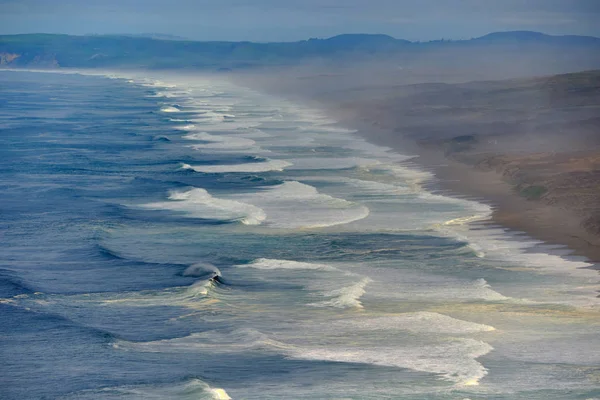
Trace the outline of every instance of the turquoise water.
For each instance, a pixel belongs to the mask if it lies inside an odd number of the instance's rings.
[[[484,223],[492,211],[485,204],[433,194],[423,188],[436,177],[414,164],[413,157],[370,144],[318,111],[234,85],[217,76],[126,74],[89,75],[3,71],[0,75],[1,250],[0,281],[0,397],[4,399],[83,398],[282,399],[589,399],[600,397],[598,277],[584,261],[559,257],[565,252]]]

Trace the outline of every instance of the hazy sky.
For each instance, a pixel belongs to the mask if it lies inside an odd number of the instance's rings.
[[[533,30],[556,34],[579,34],[600,36],[600,0],[0,0],[0,34],[41,32],[79,34],[96,33],[165,33],[201,40],[289,41],[317,37],[327,37],[342,33],[384,33],[411,40],[427,40],[443,38],[469,38],[495,31],[516,30]]]

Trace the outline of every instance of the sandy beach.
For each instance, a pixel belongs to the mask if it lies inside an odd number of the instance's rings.
[[[414,161],[435,174],[436,179],[429,183],[428,189],[479,200],[494,207],[491,224],[498,224],[563,249],[561,254],[584,257],[595,263],[600,262],[600,136],[600,73],[596,72],[492,81],[457,83],[469,79],[465,76],[447,76],[448,83],[429,83],[420,81],[421,77],[398,76],[387,85],[382,84],[382,76],[367,77],[346,71],[338,75],[321,74],[303,75],[297,71],[286,75],[255,75],[241,78],[242,83],[282,96],[323,108],[343,125],[357,130],[357,134],[374,143],[392,148],[403,154],[419,155]]]

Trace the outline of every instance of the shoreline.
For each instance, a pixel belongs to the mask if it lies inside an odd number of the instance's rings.
[[[350,90],[348,82],[342,82],[335,90],[306,82],[293,73],[280,77],[268,77],[258,74],[234,77],[233,82],[274,95],[321,109],[344,127],[356,130],[356,135],[371,143],[389,148],[401,154],[417,156],[411,161],[434,174],[436,178],[425,186],[429,190],[454,197],[476,200],[491,206],[493,211],[488,224],[502,226],[518,234],[526,234],[531,238],[557,247],[562,257],[584,257],[593,269],[600,270],[600,235],[594,235],[581,226],[582,216],[564,207],[550,205],[541,200],[528,199],[517,193],[513,184],[504,180],[502,174],[493,170],[483,170],[474,165],[457,161],[445,155],[442,147],[425,146],[417,142],[416,137],[404,134],[403,114],[395,115],[394,108],[390,108],[378,93],[381,88],[369,89],[368,83],[355,90]],[[438,112],[434,109],[422,118],[439,118]],[[434,140],[446,140],[451,137],[441,136]],[[497,82],[492,85],[502,84],[502,80]],[[435,139],[437,133],[431,133]],[[422,104],[428,104],[429,99]]]
[[[579,223],[579,217],[565,209],[545,204],[536,200],[529,200],[518,195],[511,184],[502,179],[498,172],[480,170],[475,167],[452,159],[444,155],[443,151],[426,148],[377,121],[370,120],[368,115],[349,114],[342,106],[342,99],[329,97],[311,100],[309,96],[289,93],[289,90],[276,90],[272,87],[259,85],[249,85],[247,81],[242,85],[247,86],[322,109],[327,115],[331,115],[341,125],[356,130],[356,134],[371,143],[387,147],[401,154],[417,156],[410,161],[435,174],[435,179],[425,185],[428,190],[453,197],[474,200],[490,205],[493,210],[490,220],[482,223],[492,225],[500,225],[518,234],[525,234],[546,244],[557,246],[561,251],[563,257],[584,257],[588,263],[594,264],[590,268],[600,270],[600,237],[588,233]]]
[[[357,130],[356,134],[371,143],[388,147],[403,154],[409,153],[418,156],[410,160],[434,174],[435,179],[425,185],[428,190],[453,197],[478,201],[490,205],[493,210],[489,220],[482,223],[489,225],[501,225],[516,234],[523,234],[543,242],[548,245],[553,245],[564,251],[563,257],[582,257],[591,264],[593,269],[600,270],[600,245],[592,241],[600,242],[600,238],[591,235],[580,226],[578,217],[569,211],[533,200],[526,199],[518,195],[511,184],[502,179],[501,175],[494,171],[483,171],[445,156],[442,151],[427,149],[411,141],[385,129],[367,126],[362,122],[342,117],[339,122],[344,125]]]

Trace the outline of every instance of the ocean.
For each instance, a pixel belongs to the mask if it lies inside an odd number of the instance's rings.
[[[416,164],[414,157],[372,144],[318,110],[235,85],[220,76],[167,73],[56,73],[0,71],[0,399],[14,399],[583,399],[600,398],[600,319],[598,274],[583,260],[567,256],[566,250],[548,245],[489,223],[490,205],[427,191],[436,177]]]

